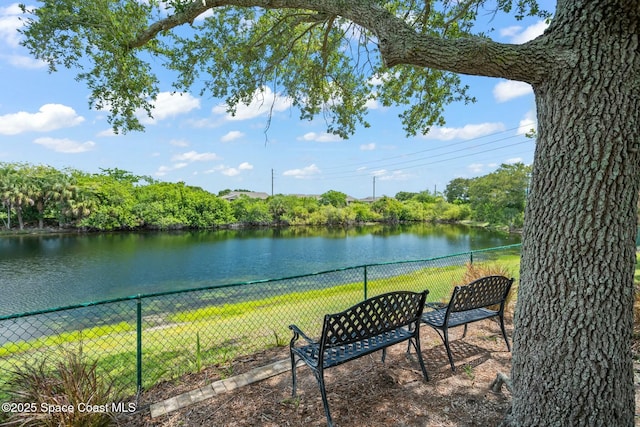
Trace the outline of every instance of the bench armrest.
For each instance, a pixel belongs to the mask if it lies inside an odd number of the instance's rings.
[[[298,340],[300,336],[304,338],[308,343],[312,344],[316,344],[317,342],[310,338],[295,325],[289,325],[289,329],[291,329],[293,333],[293,337],[291,341],[291,345],[293,346],[294,342]]]

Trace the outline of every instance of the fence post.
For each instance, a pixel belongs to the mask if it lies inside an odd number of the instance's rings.
[[[473,251],[470,251],[470,263],[472,266],[473,262]]]
[[[364,269],[364,300],[368,299],[367,298],[368,291],[367,287],[368,283],[367,272],[367,267],[365,264]]]
[[[142,388],[142,311],[141,296],[139,293],[137,296],[137,309],[136,330],[137,334],[136,339],[137,343],[137,347],[136,351],[137,357],[136,363],[137,367],[137,391],[140,392]]]

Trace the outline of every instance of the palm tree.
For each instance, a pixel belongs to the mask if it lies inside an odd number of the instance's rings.
[[[11,229],[11,212],[15,211],[18,221],[20,230],[24,229],[23,212],[24,206],[33,205],[34,201],[31,196],[34,192],[34,184],[26,172],[26,166],[15,164],[5,164],[0,170],[0,198],[3,204],[7,209],[7,229]]]
[[[23,209],[27,206],[33,206],[34,202],[33,198],[31,196],[34,192],[33,187],[34,189],[33,183],[24,174],[18,173],[11,176],[15,179],[10,181],[6,193],[10,202],[16,213],[20,230],[24,230]]]
[[[79,220],[91,214],[94,208],[95,203],[91,197],[91,191],[87,188],[75,185],[70,182],[65,190],[65,195],[67,194],[70,196],[60,199],[61,212],[60,219],[60,227],[62,227],[62,220],[66,217],[70,217],[73,219]]]
[[[32,192],[31,197],[34,201],[34,204],[38,213],[38,226],[40,229],[44,228],[44,218],[46,209],[53,207],[52,203],[71,195],[65,190],[69,178],[67,175],[49,166],[37,166],[28,168],[28,175],[30,180],[33,184],[31,187]]]
[[[7,229],[11,229],[11,223],[12,201],[10,187],[11,189],[11,181],[13,180],[12,176],[15,172],[15,165],[3,163],[0,169],[0,200],[2,204],[7,210],[7,218],[4,222]]]

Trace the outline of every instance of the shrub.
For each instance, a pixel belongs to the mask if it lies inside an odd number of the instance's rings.
[[[122,396],[107,376],[98,372],[96,361],[92,362],[87,361],[80,348],[79,352],[65,351],[60,360],[50,361],[46,359],[26,364],[17,369],[4,387],[10,403],[16,405],[16,411],[5,412],[6,420],[2,425],[41,426],[66,426],[91,427],[116,425],[114,406],[118,404]]]
[[[465,271],[462,278],[462,284],[467,284],[483,277],[497,275],[508,277],[512,277],[513,275],[511,271],[506,266],[498,264],[477,264],[467,263],[465,267]]]
[[[510,278],[514,276],[512,272],[504,265],[495,263],[489,264],[467,263],[462,279],[462,284],[467,284],[483,277],[496,275],[503,276]],[[517,289],[516,282],[512,286],[506,301],[505,310],[508,311],[513,311],[513,305],[516,299]]]

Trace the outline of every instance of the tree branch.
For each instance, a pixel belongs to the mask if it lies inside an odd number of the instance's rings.
[[[129,45],[130,49],[141,47],[161,33],[183,24],[192,22],[196,17],[210,9],[224,6],[247,7],[258,7],[266,9],[299,9],[315,11],[322,15],[341,16],[372,32],[377,38],[381,56],[386,66],[391,67],[402,64],[446,70],[457,73],[505,78],[530,82],[537,81],[548,72],[552,63],[557,65],[558,58],[550,58],[548,53],[533,43],[518,45],[501,44],[486,38],[443,39],[434,35],[419,34],[405,21],[379,6],[378,2],[363,0],[355,2],[346,2],[342,0],[193,0],[177,13],[152,24]]]

